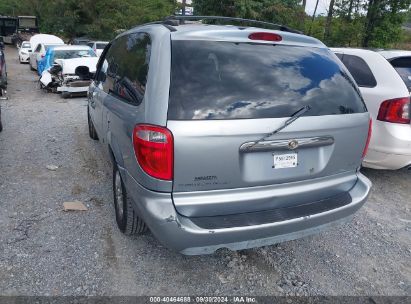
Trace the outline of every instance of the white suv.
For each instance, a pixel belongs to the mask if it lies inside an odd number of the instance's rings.
[[[357,83],[373,120],[373,130],[369,148],[367,155],[363,162],[363,166],[377,169],[390,169],[394,170],[411,166],[411,136],[410,113],[411,67],[411,51],[370,50],[346,48],[334,48],[332,49],[348,69]]]

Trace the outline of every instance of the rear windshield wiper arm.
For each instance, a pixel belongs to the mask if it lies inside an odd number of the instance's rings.
[[[251,145],[247,147],[247,150],[251,149],[251,148],[268,138],[279,132],[295,121],[308,111],[312,108],[311,107],[310,105],[306,105],[293,114],[292,114],[290,118],[285,121],[284,124],[279,127],[273,131],[267,134],[260,139],[256,141]]]

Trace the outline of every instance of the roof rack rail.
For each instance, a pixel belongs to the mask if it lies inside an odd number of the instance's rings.
[[[165,26],[167,28],[172,32],[176,31],[176,29],[174,27],[175,24],[169,20],[166,20],[165,18],[165,20],[149,22],[147,23],[137,25],[131,28],[137,28],[142,27],[147,25],[151,25],[158,24]]]
[[[274,27],[279,30],[293,33],[302,34],[302,32],[298,30],[290,28],[284,25],[261,21],[250,19],[239,18],[235,17],[213,16],[197,16],[177,15],[173,15],[165,18],[163,22],[168,25],[177,26],[185,23],[183,21],[191,21],[214,20],[234,21],[238,22],[251,23],[259,25],[263,25],[271,27]]]

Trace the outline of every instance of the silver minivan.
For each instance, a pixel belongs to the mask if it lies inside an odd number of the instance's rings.
[[[220,248],[236,250],[268,245],[309,235],[346,221],[363,205],[369,194],[371,182],[358,171],[366,152],[371,132],[370,116],[352,77],[335,55],[319,40],[290,31],[285,26],[275,30],[239,25],[216,25],[170,20],[136,27],[118,36],[105,49],[100,59],[95,78],[89,89],[88,117],[90,137],[101,141],[113,163],[113,187],[116,218],[120,230],[126,234],[143,233],[148,227],[161,244],[187,255],[211,253]]]

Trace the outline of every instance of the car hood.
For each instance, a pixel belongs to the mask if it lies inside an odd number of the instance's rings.
[[[84,58],[64,59],[59,59],[55,60],[56,63],[62,66],[63,70],[62,71],[63,74],[75,74],[75,69],[79,66],[87,66],[92,74],[94,72],[96,71],[96,66],[99,59],[98,57],[82,57]]]

